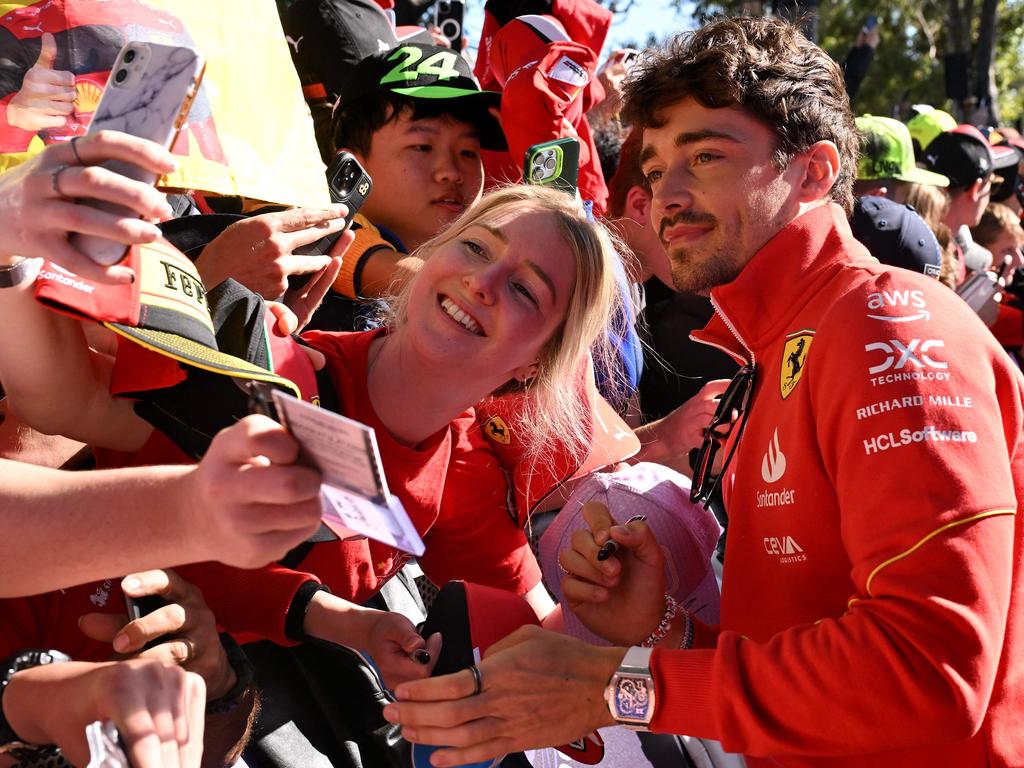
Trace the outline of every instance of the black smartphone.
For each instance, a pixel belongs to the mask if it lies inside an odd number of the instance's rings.
[[[155,595],[148,595],[135,598],[125,595],[124,598],[128,616],[130,621],[135,621],[151,613],[168,604],[163,598]]]
[[[530,184],[551,185],[575,196],[577,189],[579,165],[579,141],[574,138],[564,138],[533,145],[526,151],[523,174],[524,182]]]
[[[867,19],[865,23],[863,28],[866,33],[872,31],[877,25],[878,20],[876,15],[870,15]]]
[[[327,253],[334,244],[349,227],[353,219],[372,190],[372,179],[354,156],[350,153],[343,150],[337,153],[326,173],[332,202],[346,205],[348,209],[345,219],[345,225],[341,230],[321,238],[313,243],[296,249],[294,253],[302,255],[321,255]],[[298,287],[302,284],[292,284],[289,277],[290,287]],[[294,277],[309,279],[309,274]]]
[[[155,611],[169,603],[161,597],[156,595],[148,595],[134,598],[125,594],[124,598],[128,616],[130,621],[135,621]],[[166,641],[169,636],[161,636],[150,641],[144,646],[143,650],[147,650],[160,644]]]
[[[435,7],[435,26],[440,29],[441,33],[450,43],[452,50],[458,52],[462,51],[463,20],[465,5],[464,0],[437,0]]]

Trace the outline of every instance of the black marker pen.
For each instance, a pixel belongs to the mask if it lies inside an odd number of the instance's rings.
[[[606,560],[618,551],[620,545],[615,540],[609,539],[600,549],[595,558],[601,563]],[[623,524],[628,526],[630,523],[642,521],[646,520],[646,516],[642,514],[638,514],[631,517]]]

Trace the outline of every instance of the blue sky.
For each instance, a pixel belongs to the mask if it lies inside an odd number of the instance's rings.
[[[669,32],[689,28],[693,25],[689,12],[678,13],[671,7],[671,0],[636,0],[628,14],[621,14],[616,17],[609,34],[605,53],[631,40],[643,44],[652,31],[661,38]],[[473,48],[477,44],[483,19],[483,0],[467,0],[464,26]]]

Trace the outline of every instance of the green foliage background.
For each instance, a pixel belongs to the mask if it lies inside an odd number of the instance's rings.
[[[949,0],[845,0],[841,2],[822,1],[818,7],[820,44],[841,63],[868,16],[877,15],[882,39],[874,60],[854,104],[855,111],[906,118],[909,106],[914,103],[928,103],[948,110],[950,106],[944,91],[942,56],[953,49],[949,36]],[[999,0],[996,32],[996,81],[999,93],[999,105],[1004,124],[1017,123],[1024,115],[1024,72],[1018,63],[1024,51],[1024,0]],[[680,0],[677,6],[681,14],[693,8],[694,21],[718,13],[736,13],[758,4],[737,0],[684,2]],[[980,2],[975,2],[971,40],[976,40]]]

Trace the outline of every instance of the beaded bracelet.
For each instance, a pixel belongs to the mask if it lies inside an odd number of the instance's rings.
[[[694,640],[695,624],[689,611],[685,608],[680,607],[679,610],[682,615],[684,624],[682,638],[678,647],[684,650],[691,648]]]
[[[670,630],[674,619],[679,609],[678,604],[671,594],[666,593],[664,597],[665,599],[665,611],[659,623],[652,633],[645,639],[641,645],[646,648],[654,647],[664,639]]]

